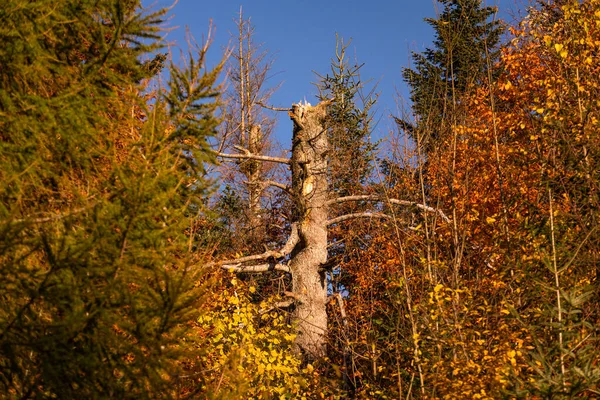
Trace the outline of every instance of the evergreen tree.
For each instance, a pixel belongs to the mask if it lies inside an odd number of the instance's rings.
[[[331,63],[331,73],[324,76],[319,75],[320,80],[317,84],[319,92],[319,100],[331,100],[325,123],[327,130],[330,149],[329,176],[330,186],[336,196],[344,196],[356,193],[366,183],[372,172],[372,163],[377,146],[369,141],[372,128],[372,110],[377,98],[376,93],[370,92],[365,95],[363,91],[365,85],[360,78],[360,69],[362,65],[349,65],[346,55],[346,50],[349,44],[338,38],[336,42],[336,53]]]
[[[139,1],[119,0],[81,1],[41,1],[6,0],[0,7],[0,242],[0,302],[0,393],[11,398],[140,398],[171,397],[172,378],[183,349],[174,345],[180,338],[180,328],[189,318],[196,295],[191,265],[194,261],[187,233],[191,212],[198,212],[208,185],[203,176],[203,164],[209,160],[206,138],[216,130],[214,84],[220,67],[206,73],[203,63],[205,48],[184,72],[171,66],[169,89],[150,106],[144,103],[144,88],[138,84],[161,68],[149,68],[142,60],[160,47],[159,34],[164,11],[150,14],[139,10]],[[162,65],[162,56],[154,59]]]
[[[410,87],[413,109],[417,122],[416,126],[404,120],[396,119],[401,129],[405,131],[418,143],[423,144],[426,153],[432,150],[451,118],[449,118],[456,109],[461,97],[472,85],[487,81],[489,65],[493,67],[499,55],[497,48],[503,29],[500,21],[494,18],[496,7],[483,6],[481,0],[437,0],[443,8],[437,19],[425,18],[426,22],[433,27],[435,37],[432,48],[428,48],[422,53],[412,53],[414,69],[408,68],[403,71],[404,80]]]

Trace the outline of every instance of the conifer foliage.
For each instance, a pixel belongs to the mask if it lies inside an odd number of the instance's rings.
[[[432,48],[428,48],[422,53],[412,53],[413,68],[408,68],[403,71],[403,76],[411,91],[410,97],[415,115],[419,121],[415,127],[405,121],[402,125],[417,143],[422,143],[415,129],[425,132],[433,142],[426,145],[426,149],[431,149],[435,140],[443,133],[443,126],[456,107],[457,103],[470,86],[487,81],[488,77],[487,72],[498,56],[497,46],[503,30],[499,21],[494,18],[497,8],[483,5],[481,0],[438,0],[439,5],[443,7],[438,18],[425,18],[426,22],[433,27],[435,37]]]
[[[319,81],[317,85],[320,100],[332,100],[325,124],[326,125],[331,149],[329,178],[332,189],[339,196],[347,195],[361,188],[367,181],[372,171],[372,162],[377,146],[370,142],[372,127],[372,109],[377,99],[377,94],[372,91],[365,93],[365,83],[361,80],[360,69],[363,65],[357,64],[351,65],[346,54],[350,42],[345,42],[338,37],[336,43],[336,51],[335,56],[331,61],[331,72],[323,76],[319,75]]]
[[[168,396],[170,380],[183,349],[178,343],[180,329],[188,319],[196,295],[190,266],[193,257],[186,232],[190,210],[198,210],[207,187],[202,177],[202,164],[208,161],[206,139],[218,125],[213,116],[216,78],[219,70],[207,72],[204,68],[205,47],[191,58],[188,69],[181,71],[171,65],[169,89],[163,94],[144,92],[155,99],[151,107],[145,104],[141,83],[160,68],[147,69],[142,59],[152,59],[151,52],[160,48],[159,28],[164,12],[141,12],[137,1],[112,0],[90,1],[34,1],[8,0],[0,6],[0,247],[0,302],[0,393],[12,398],[150,398]]]

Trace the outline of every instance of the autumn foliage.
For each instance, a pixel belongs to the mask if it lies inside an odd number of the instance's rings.
[[[335,317],[331,334],[348,345],[351,361],[344,361],[340,350],[339,362],[348,367],[348,375],[358,397],[495,398],[589,397],[599,394],[596,347],[598,240],[598,127],[600,68],[597,57],[600,40],[600,1],[565,2],[530,10],[530,14],[510,31],[512,38],[501,50],[498,77],[467,90],[454,107],[451,131],[429,156],[426,167],[413,173],[423,173],[424,187],[410,179],[412,172],[389,174],[390,195],[412,193],[417,200],[422,192],[431,204],[436,204],[450,216],[450,223],[430,215],[423,219],[396,215],[397,229],[379,225],[367,251],[356,251],[347,256],[343,269],[354,278],[346,306],[348,326]],[[331,314],[339,313],[332,301]]]
[[[340,41],[331,75],[321,76],[322,120],[334,153],[322,158],[329,189],[327,262],[314,268],[327,292],[326,357],[307,357],[296,344],[301,331],[293,313],[307,293],[293,293],[290,264],[304,236],[284,255],[272,250],[283,246],[290,231],[311,218],[294,220],[294,199],[280,169],[263,169],[260,159],[236,161],[234,170],[249,180],[213,191],[205,166],[216,161],[208,141],[218,131],[220,106],[224,136],[235,125],[238,145],[253,141],[251,154],[271,144],[243,138],[257,125],[262,106],[246,94],[245,79],[262,84],[271,63],[251,79],[246,77],[253,54],[240,52],[235,100],[220,104],[218,74],[224,63],[209,71],[205,67],[206,44],[182,71],[171,64],[167,88],[153,89],[151,72],[137,57],[160,48],[161,11],[145,19],[129,1],[87,6],[87,23],[99,32],[72,38],[72,52],[54,48],[64,26],[42,12],[48,4],[22,6],[15,0],[5,6],[25,27],[28,15],[49,26],[35,37],[45,46],[27,48],[31,53],[50,52],[44,60],[64,59],[68,73],[58,74],[56,62],[33,65],[25,57],[8,64],[8,50],[0,51],[0,179],[0,258],[3,281],[0,290],[0,398],[80,397],[254,399],[393,399],[600,398],[599,338],[600,305],[600,0],[539,2],[509,30],[502,46],[486,49],[499,42],[500,23],[485,24],[493,9],[480,10],[476,25],[492,36],[477,38],[478,53],[468,52],[478,74],[461,76],[459,90],[453,86],[452,66],[423,57],[409,84],[422,84],[427,76],[445,87],[432,108],[425,108],[434,93],[425,86],[411,92],[417,101],[413,125],[402,115],[391,141],[377,146],[369,142],[375,94],[364,95],[358,69],[349,67]],[[263,275],[249,273],[230,260],[247,259],[265,250]],[[122,33],[157,41],[147,46],[133,41],[111,47],[111,37]],[[8,49],[21,43],[9,28],[0,28]],[[479,2],[443,1],[453,19],[452,7],[468,5],[477,12]],[[253,34],[240,16],[240,44]],[[431,19],[431,23],[453,38],[452,25]],[[338,205],[335,198],[360,194],[365,197]],[[305,159],[295,165],[296,172],[310,172]],[[59,11],[69,17],[75,10],[66,5]],[[354,212],[361,217],[329,221]]]

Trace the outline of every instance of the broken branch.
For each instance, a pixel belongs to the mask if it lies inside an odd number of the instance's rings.
[[[291,111],[291,108],[282,108],[274,107],[266,105],[261,102],[256,102],[256,104],[266,109],[268,109],[274,111]]]
[[[383,213],[375,213],[366,212],[362,213],[358,213],[346,214],[332,219],[327,222],[328,226],[351,219],[366,218],[375,218],[388,219],[392,218],[388,215]]]
[[[375,195],[357,195],[351,196],[342,197],[330,200],[327,203],[327,205],[337,204],[350,201],[372,201],[387,202],[391,204],[406,206],[413,206],[426,212],[435,213],[439,215],[445,222],[450,222],[449,218],[440,210],[426,205],[411,201],[394,199],[390,199],[383,197]]]
[[[294,304],[294,300],[287,300],[285,301],[278,302],[274,303],[271,307],[259,311],[260,315],[265,314],[276,309],[280,309],[287,308],[293,305]]]
[[[287,185],[275,181],[269,180],[268,181],[264,181],[263,184],[266,187],[271,186],[276,187],[284,191],[289,192],[289,188],[290,189]]]
[[[241,265],[240,263],[233,265],[222,265],[221,268],[230,271],[242,273],[260,273],[276,270],[290,273],[290,269],[287,265],[281,264],[262,264],[246,266]]]
[[[338,292],[334,294],[334,296],[338,303],[338,305],[340,309],[340,316],[341,316],[344,327],[348,327],[347,315],[346,314],[343,297],[342,297],[341,293]]]
[[[234,159],[239,159],[256,160],[260,161],[273,162],[287,164],[291,164],[291,160],[287,158],[274,157],[268,156],[249,154],[251,153],[243,154],[226,154],[228,153],[214,152],[218,157]]]
[[[266,181],[262,181],[257,183],[264,188],[270,187],[268,186],[276,187],[284,191],[289,192],[290,188],[286,185],[272,180],[268,180]],[[243,181],[244,184],[248,185],[251,183],[248,181]]]
[[[291,226],[291,233],[285,245],[278,251],[265,251],[264,253],[238,258],[234,260],[228,260],[217,263],[224,269],[235,272],[261,273],[275,270],[287,272],[291,272],[290,268],[286,265],[282,264],[275,264],[271,263],[245,266],[241,264],[248,262],[261,260],[265,260],[271,258],[276,259],[280,259],[290,254],[299,241],[299,237],[298,233],[297,224],[293,223]]]

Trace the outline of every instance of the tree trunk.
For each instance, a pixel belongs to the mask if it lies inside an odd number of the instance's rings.
[[[298,302],[295,311],[295,316],[298,332],[296,344],[307,361],[324,357],[326,352],[327,312],[326,314],[327,286],[325,273],[321,269],[327,258],[327,231],[328,207],[327,152],[328,146],[327,135],[322,123],[326,115],[327,102],[322,102],[315,106],[295,104],[289,114],[294,123],[292,151],[292,190],[296,208],[293,215],[293,221],[298,223],[299,242],[294,249],[289,266],[292,274],[293,291]]]
[[[248,215],[249,235],[250,243],[255,245],[264,241],[265,235],[265,227],[262,218],[262,207],[260,201],[264,191],[262,167],[263,163],[257,160],[245,160],[245,166],[242,170],[246,176],[247,181],[248,203]],[[250,125],[248,132],[247,149],[253,154],[261,154],[263,150],[263,139],[260,125]]]

